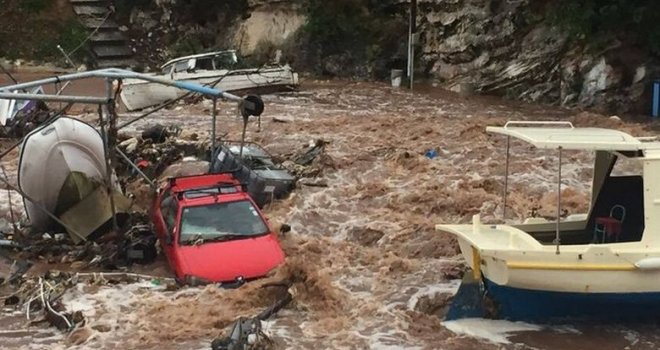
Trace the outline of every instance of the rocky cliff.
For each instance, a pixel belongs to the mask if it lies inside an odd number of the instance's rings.
[[[431,83],[457,91],[500,95],[508,98],[560,105],[600,109],[614,113],[648,113],[650,102],[650,85],[660,72],[657,50],[655,54],[647,49],[654,41],[652,35],[645,41],[629,40],[630,22],[644,29],[655,17],[644,19],[649,0],[631,5],[620,1],[618,6],[631,6],[629,13],[617,14],[617,7],[599,21],[612,23],[609,30],[617,35],[599,35],[595,40],[579,36],[551,20],[550,4],[568,3],[578,8],[588,2],[561,0],[418,0],[418,24],[420,36],[416,53],[417,77],[426,77]],[[296,69],[316,74],[386,80],[390,69],[405,67],[409,1],[403,0],[191,0],[114,0],[121,29],[130,36],[132,48],[145,67],[153,70],[169,58],[214,49],[236,48],[256,65],[274,57],[277,50],[282,50],[282,60],[292,63]],[[72,30],[64,30],[78,35],[60,35],[55,41],[42,40],[48,27],[29,25],[29,33],[8,34],[10,28],[24,28],[20,26],[7,26],[0,55],[9,58],[58,57],[55,43],[61,43],[66,47],[76,47],[87,34]],[[41,10],[23,6],[19,0],[0,0],[5,6],[4,18],[19,21],[26,15],[36,20],[44,18],[53,9]],[[582,13],[569,13],[570,20],[581,19]],[[42,47],[52,48],[50,56],[43,53]],[[68,2],[57,0],[58,9]],[[620,17],[629,18],[618,27]],[[602,23],[592,31],[603,31]]]
[[[482,93],[497,94],[517,99],[570,106],[593,107],[617,113],[626,112],[645,113],[648,108],[650,82],[658,72],[657,61],[637,49],[617,40],[605,43],[604,47],[596,48],[589,43],[572,38],[568,32],[551,24],[547,19],[543,8],[534,7],[529,0],[510,1],[492,0],[419,0],[419,13],[421,61],[425,71],[438,83],[455,91],[474,90]]]

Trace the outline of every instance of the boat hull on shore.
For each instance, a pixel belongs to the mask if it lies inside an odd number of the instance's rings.
[[[251,69],[207,71],[189,73],[185,72],[173,74],[172,79],[204,85],[211,85],[218,89],[232,93],[257,90],[262,91],[275,91],[293,88],[298,85],[298,76],[288,65],[283,67]],[[120,95],[123,105],[130,111],[157,105],[169,100],[175,99],[187,93],[186,91],[170,86],[140,80],[126,79],[123,83]]]

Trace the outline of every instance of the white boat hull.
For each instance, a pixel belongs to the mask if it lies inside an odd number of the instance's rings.
[[[512,319],[539,321],[566,317],[614,319],[625,319],[648,316],[653,317],[660,312],[660,250],[650,248],[641,242],[575,245],[561,245],[558,254],[556,245],[543,245],[525,232],[517,228],[504,225],[476,225],[437,225],[439,230],[451,233],[457,237],[461,251],[475,278],[484,284],[486,293],[495,303],[495,316]]]
[[[215,84],[215,88],[229,92],[233,92],[252,89],[293,87],[298,85],[298,76],[287,66],[276,68],[235,70],[204,71],[197,73],[179,73],[165,77],[180,81],[192,82],[203,85],[210,85]],[[129,110],[137,110],[156,105],[184,95],[186,91],[173,87],[140,80],[127,79],[123,83],[120,95],[123,105]]]
[[[18,174],[18,184],[20,189],[50,212],[56,212],[64,184],[70,179],[70,174],[75,173],[82,174],[92,182],[102,183],[106,172],[103,143],[99,133],[91,126],[81,121],[70,118],[60,118],[53,122],[39,127],[26,136],[21,146]],[[29,200],[24,200],[26,211],[31,223],[36,229],[46,229],[52,222],[48,215]]]
[[[561,245],[558,255],[556,245],[543,245],[522,230],[507,225],[482,225],[477,227],[466,225],[439,225],[439,229],[456,235],[462,253],[471,269],[480,272],[484,278],[500,286],[530,290],[575,293],[637,293],[660,292],[660,249],[651,249],[641,242],[574,245]]]

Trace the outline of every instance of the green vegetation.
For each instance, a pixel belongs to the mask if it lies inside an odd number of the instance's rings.
[[[59,32],[58,43],[63,47],[64,51],[68,53],[78,62],[86,57],[86,45],[80,46],[87,38],[89,34],[84,26],[75,18],[70,18],[64,22],[62,27]],[[72,53],[73,50],[77,50],[76,51]]]
[[[370,0],[310,0],[307,8],[308,16],[308,21],[302,29],[305,45],[313,50],[321,57],[340,54],[349,54],[354,62],[367,62],[368,69],[372,70],[379,60],[397,53],[400,44],[407,34],[407,18],[402,18],[401,13],[405,14],[405,10],[400,9],[394,1]]]
[[[43,11],[50,7],[52,0],[23,0],[19,2],[20,9],[29,12],[34,13],[38,13]]]
[[[617,38],[644,48],[649,52],[655,55],[660,55],[660,6],[660,2],[656,0],[640,0],[636,1],[624,0],[559,0],[549,5],[553,7],[549,11],[548,17],[553,23],[559,25],[576,38],[583,39],[590,43],[606,42],[612,39]]]
[[[48,61],[59,61],[63,59],[62,55],[56,45],[61,45],[64,50],[68,53],[75,49],[86,39],[87,35],[86,29],[73,17],[62,22],[53,23],[47,20],[41,19],[32,19],[30,24],[44,28],[48,27],[51,31],[35,31],[29,32],[17,31],[11,36],[5,38],[10,39],[20,35],[24,40],[8,40],[6,45],[0,46],[0,55],[10,59],[32,57],[37,60]],[[75,62],[82,62],[87,54],[86,48],[83,46],[71,55]]]

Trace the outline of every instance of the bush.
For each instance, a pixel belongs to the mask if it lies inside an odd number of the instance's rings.
[[[55,28],[57,34],[55,35],[45,32],[39,38],[35,38],[36,45],[34,49],[34,55],[42,60],[56,59],[54,60],[65,61],[61,53],[57,48],[59,44],[67,54],[77,48],[77,50],[71,54],[71,58],[77,63],[79,63],[86,58],[88,53],[84,44],[80,46],[88,35],[86,30],[75,18],[71,18],[62,23],[59,28]]]
[[[407,35],[407,18],[398,15],[406,13],[394,1],[361,0],[310,0],[307,8],[308,20],[302,29],[302,34],[308,50],[316,53],[317,57],[311,59],[320,62],[323,58],[335,55],[349,56],[355,63],[366,63],[367,71],[372,71],[377,61],[387,60],[397,53],[399,42]]]
[[[72,55],[74,59],[82,59],[86,57],[87,53],[86,51],[87,43],[83,44],[83,41],[86,40],[89,34],[84,26],[74,18],[73,18],[66,21],[60,31],[58,39],[60,45],[61,45],[65,52],[70,53],[72,50],[77,49]]]
[[[51,5],[52,1],[53,0],[21,0],[19,4],[21,10],[23,10],[29,12],[36,13],[41,12],[47,9]]]

